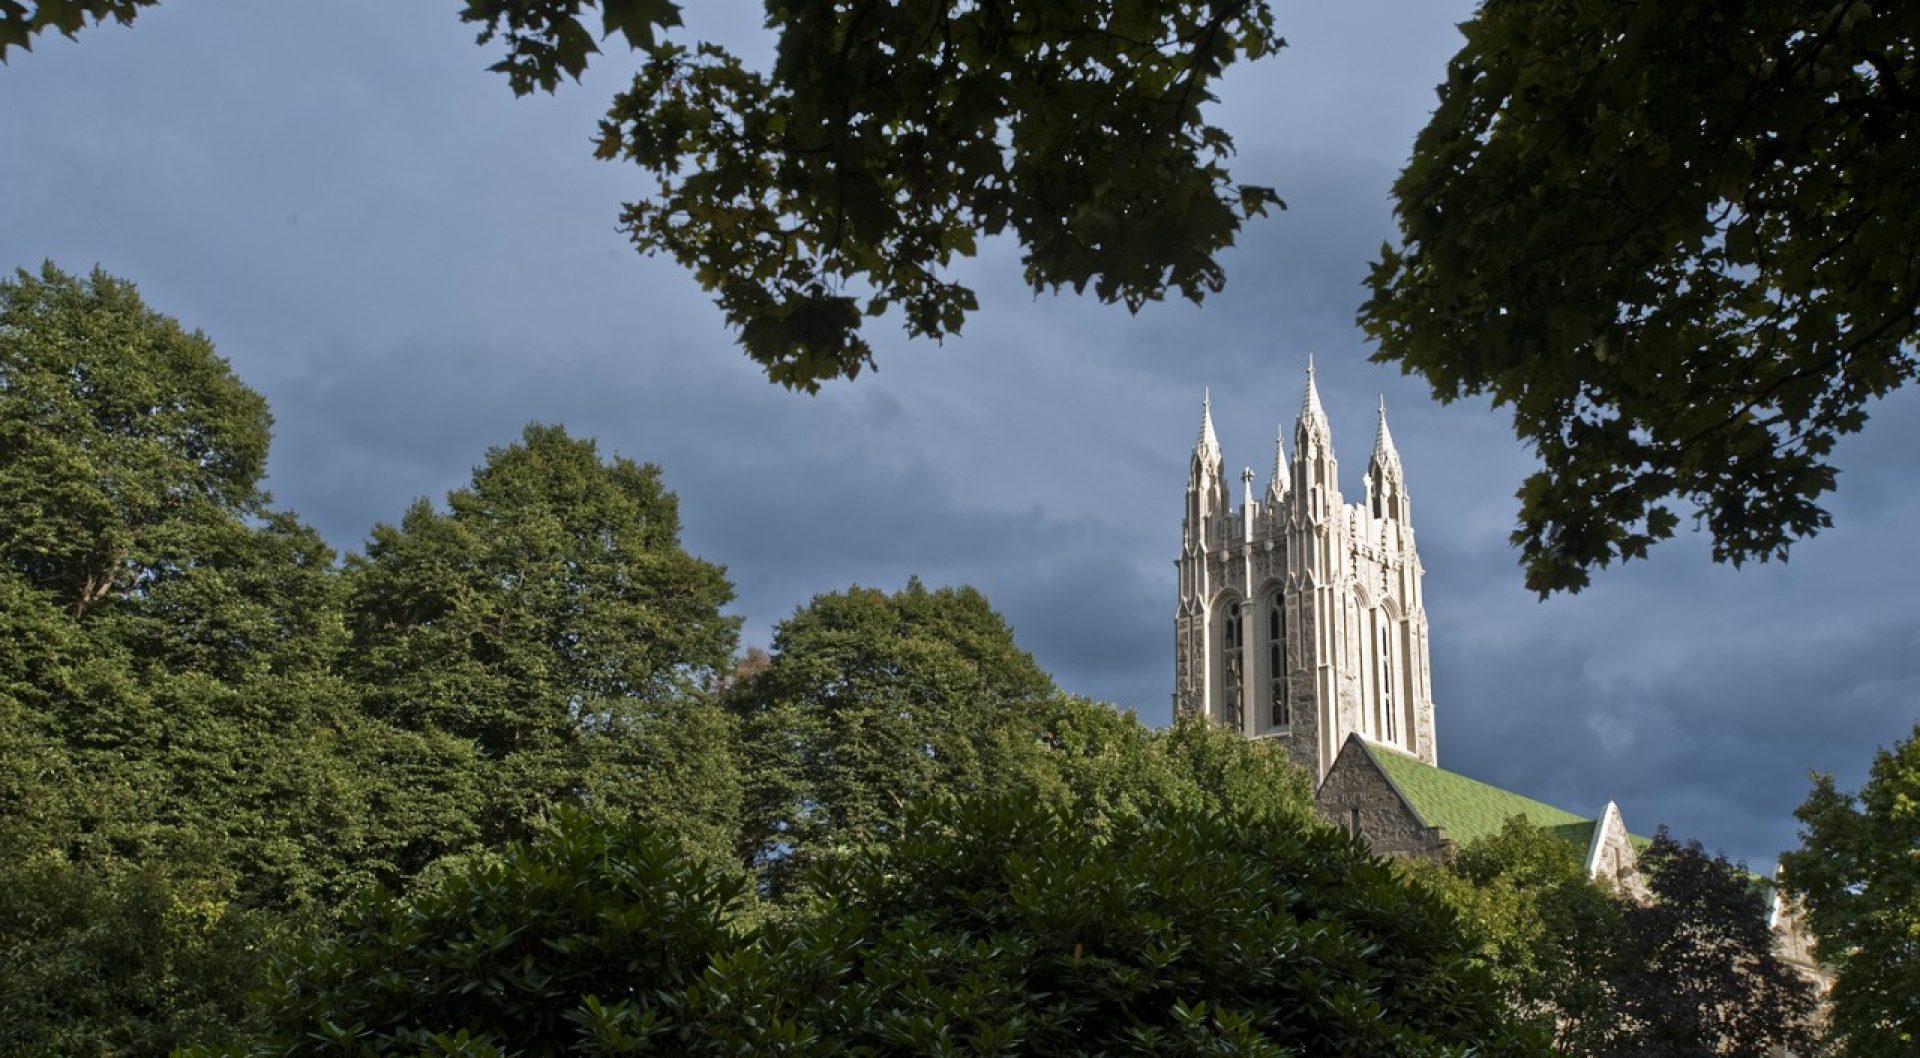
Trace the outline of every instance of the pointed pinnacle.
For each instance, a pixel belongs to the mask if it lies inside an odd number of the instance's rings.
[[[1272,501],[1284,496],[1288,486],[1288,471],[1284,448],[1284,427],[1276,426],[1275,454],[1272,474],[1267,492],[1268,499]]]
[[[1397,468],[1399,464],[1397,452],[1388,425],[1384,394],[1380,399],[1377,430],[1372,460],[1384,466],[1390,465]]]
[[[1307,384],[1300,415],[1302,420],[1317,422],[1324,427],[1326,415],[1318,393],[1312,356],[1310,353],[1307,371]]]
[[[1200,433],[1195,446],[1197,452],[1203,452],[1217,460],[1219,453],[1219,445],[1211,417],[1210,386],[1203,389],[1203,418]]]

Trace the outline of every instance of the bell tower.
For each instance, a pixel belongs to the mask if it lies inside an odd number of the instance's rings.
[[[1290,460],[1281,433],[1276,436],[1274,466],[1265,489],[1256,500],[1251,467],[1242,472],[1242,503],[1233,509],[1207,394],[1190,468],[1178,559],[1174,707],[1177,713],[1203,715],[1248,737],[1285,739],[1292,757],[1318,779],[1324,775],[1350,731],[1436,764],[1427,629],[1407,488],[1382,405],[1373,450],[1363,481],[1363,502],[1347,505],[1340,491],[1331,433],[1310,362]]]

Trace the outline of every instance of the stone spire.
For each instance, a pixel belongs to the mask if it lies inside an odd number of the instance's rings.
[[[1284,446],[1284,427],[1276,427],[1276,433],[1274,462],[1265,502],[1272,504],[1276,504],[1283,500],[1287,493],[1289,473]]]
[[[1400,460],[1389,429],[1383,394],[1380,399],[1377,430],[1371,462],[1384,470],[1389,469],[1396,474],[1400,472]]]
[[[1210,391],[1203,391],[1203,412],[1201,428],[1191,456],[1186,531],[1194,541],[1202,540],[1209,531],[1210,519],[1228,510],[1230,503],[1225,480],[1222,454],[1212,421]]]
[[[1388,426],[1384,399],[1382,395],[1374,447],[1366,473],[1368,503],[1374,517],[1395,519],[1404,523],[1408,521],[1410,516],[1402,466]]]
[[[1210,387],[1203,388],[1203,417],[1200,432],[1195,446],[1194,453],[1196,459],[1210,466],[1219,464],[1221,460],[1221,451],[1211,417]]]
[[[1314,366],[1310,353],[1307,371],[1307,382],[1298,423],[1297,430],[1324,444],[1330,444],[1330,426],[1317,389]]]

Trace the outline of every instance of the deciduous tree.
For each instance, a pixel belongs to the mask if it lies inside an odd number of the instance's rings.
[[[602,460],[592,441],[572,438],[561,427],[531,425],[517,443],[492,450],[468,486],[450,493],[444,513],[418,501],[397,526],[377,526],[364,554],[349,560],[347,671],[364,687],[368,713],[413,736],[393,746],[420,781],[418,810],[430,825],[406,860],[413,868],[472,839],[501,842],[556,805],[581,804],[659,815],[723,848],[730,844],[739,795],[727,720],[700,688],[730,659],[739,620],[719,612],[733,594],[722,568],[690,555],[680,545],[677,499],[661,485],[659,467],[622,458]],[[459,803],[476,792],[478,805]]]
[[[0,837],[0,1026],[0,1056],[26,1058],[55,1054],[72,1058],[119,1058],[130,1055],[163,1055],[195,1042],[224,1041],[239,1034],[249,1015],[247,993],[263,982],[268,948],[291,928],[280,916],[248,906],[219,866],[179,850],[168,860],[74,864],[53,850],[19,847]]]
[[[1513,819],[1498,833],[1469,844],[1444,866],[1410,861],[1405,868],[1460,912],[1481,945],[1481,953],[1516,1016],[1533,1019],[1554,1036],[1556,1053],[1585,1056],[1602,1052],[1620,1020],[1610,970],[1616,963],[1622,927],[1621,901],[1588,877],[1578,849],[1523,819]]]
[[[1838,792],[1830,775],[1815,775],[1815,788],[1796,813],[1802,824],[1802,848],[1784,858],[1785,885],[1803,903],[1818,941],[1819,957],[1838,974],[1830,998],[1830,1034],[1840,1053],[1851,1058],[1893,1058],[1920,1049],[1920,727],[1905,740],[1876,754],[1867,782],[1854,794]]]
[[[1282,46],[1265,0],[1055,0],[1042,4],[980,4],[938,0],[765,3],[765,24],[775,41],[772,66],[757,70],[719,44],[686,39],[675,0],[468,0],[460,17],[481,27],[480,42],[504,41],[507,56],[494,66],[520,95],[580,76],[607,39],[637,51],[639,71],[609,107],[597,139],[597,155],[633,163],[653,178],[654,194],[626,206],[620,223],[641,252],[669,254],[712,293],[745,351],[782,385],[809,390],[873,365],[862,321],[896,309],[909,335],[937,338],[958,331],[978,300],[952,273],[954,260],[973,256],[982,237],[1011,233],[1021,246],[1025,280],[1037,292],[1069,287],[1135,308],[1174,293],[1198,302],[1226,281],[1219,259],[1246,220],[1282,203],[1270,188],[1235,182],[1227,169],[1232,137],[1202,116],[1217,80],[1234,62],[1268,55]],[[153,0],[0,0],[0,58],[50,27],[72,36],[91,18],[128,22]]]
[[[1011,630],[982,594],[970,588],[928,590],[916,578],[897,594],[861,587],[817,596],[776,628],[770,663],[729,697],[729,707],[741,718],[744,757],[751,767],[742,852],[781,881],[819,859],[843,854],[893,835],[910,800],[931,795],[964,795],[1034,788],[1041,768],[1040,713],[1056,692],[1050,679],[1014,641]]]

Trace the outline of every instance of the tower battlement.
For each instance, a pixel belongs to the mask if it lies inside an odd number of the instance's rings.
[[[1293,455],[1288,459],[1282,434],[1276,438],[1273,469],[1264,492],[1256,499],[1252,468],[1241,472],[1242,500],[1233,507],[1208,395],[1192,457],[1181,534],[1174,707],[1178,714],[1203,714],[1250,737],[1286,738],[1292,756],[1318,779],[1325,775],[1350,732],[1436,765],[1427,622],[1404,472],[1382,409],[1359,503],[1346,504],[1340,491],[1330,429],[1310,365],[1305,392],[1293,429]]]

